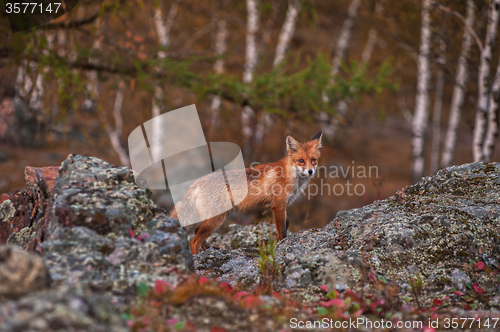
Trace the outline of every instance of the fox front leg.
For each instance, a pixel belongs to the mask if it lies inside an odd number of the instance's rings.
[[[287,228],[288,225],[286,211],[286,203],[284,206],[278,205],[273,206],[272,210],[273,212],[276,229],[279,241],[283,240],[286,236]]]

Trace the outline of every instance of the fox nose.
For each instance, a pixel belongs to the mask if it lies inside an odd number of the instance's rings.
[[[313,171],[312,169],[309,169],[308,172],[310,175],[314,172]]]

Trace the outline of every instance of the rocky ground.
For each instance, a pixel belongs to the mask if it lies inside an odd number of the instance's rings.
[[[424,328],[437,319],[442,329],[455,318],[480,318],[470,328],[491,329],[500,316],[499,242],[500,238],[500,164],[475,163],[451,167],[399,191],[392,197],[360,208],[341,212],[324,228],[291,233],[280,243],[274,244],[275,227],[264,222],[253,226],[232,225],[227,234],[215,234],[208,240],[213,247],[194,256],[189,253],[187,235],[178,223],[152,201],[150,191],[135,185],[131,171],[124,167],[115,167],[97,158],[70,155],[60,167],[40,168],[27,167],[25,171],[26,191],[0,195],[0,243],[7,243],[0,247],[0,331],[163,331],[174,330],[197,331],[269,331],[293,329],[292,320],[312,323],[316,321],[329,322],[332,328],[349,320],[366,319],[376,322],[422,322]],[[348,325],[346,330],[374,330],[364,325],[356,326]]]

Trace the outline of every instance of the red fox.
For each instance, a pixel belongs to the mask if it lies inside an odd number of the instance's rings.
[[[248,188],[248,194],[235,208],[240,211],[246,212],[255,208],[260,204],[271,203],[277,234],[280,241],[285,238],[289,224],[286,209],[303,191],[316,170],[322,144],[322,130],[308,142],[300,143],[289,134],[286,138],[286,148],[289,155],[278,161],[245,169]],[[199,214],[211,215],[205,211],[221,200],[220,195],[213,191],[211,183],[216,180],[214,176],[208,175],[195,181],[179,203],[188,206],[190,210],[198,210]],[[191,254],[197,254],[202,245],[206,250],[206,239],[222,225],[229,212],[229,210],[216,216],[202,221],[195,230],[195,234],[190,243]],[[246,189],[246,185],[240,181],[241,185],[236,187],[231,187],[233,196],[238,194],[238,187]],[[171,217],[179,219],[175,208],[170,213]],[[231,170],[226,173],[227,178],[232,179]],[[227,190],[231,190],[226,182]]]

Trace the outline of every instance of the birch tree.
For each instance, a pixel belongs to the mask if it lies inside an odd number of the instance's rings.
[[[490,114],[489,104],[491,95],[490,76],[490,68],[492,57],[492,49],[494,44],[497,31],[500,7],[500,0],[490,0],[489,5],[489,11],[486,36],[480,58],[480,62],[478,84],[478,98],[473,137],[473,155],[474,161],[479,161],[489,159],[491,155],[488,150],[489,149],[485,144],[486,135],[489,126],[496,126],[496,114]],[[489,135],[494,136],[495,129],[492,128]],[[485,150],[489,154],[485,156]],[[493,139],[490,137],[489,140]]]
[[[432,145],[430,165],[430,173],[434,174],[438,171],[440,149],[441,139],[441,113],[442,107],[443,93],[445,78],[444,68],[446,64],[446,44],[442,37],[439,40],[439,57],[437,62],[439,66],[436,80],[436,84],[434,106],[433,112],[432,141]]]
[[[112,147],[118,155],[119,158],[122,165],[126,166],[130,166],[130,161],[126,152],[121,143],[121,137],[123,125],[123,118],[121,112],[123,101],[124,95],[125,85],[124,81],[120,78],[118,78],[118,84],[113,111],[113,117],[115,125],[113,130],[111,127],[110,123],[106,121],[106,131],[110,140]]]
[[[471,32],[473,28],[475,17],[475,7],[474,0],[467,0],[467,5],[465,25],[463,34],[463,38],[458,64],[452,98],[447,131],[443,147],[441,162],[442,167],[449,167],[453,162],[454,154],[455,150],[458,124],[460,120],[463,103],[466,90],[466,83],[468,79],[468,66],[467,61],[468,59],[473,37]]]
[[[169,33],[174,21],[176,15],[178,10],[179,0],[175,0],[172,4],[166,22],[163,18],[163,13],[162,6],[163,2],[161,0],[159,6],[155,6],[154,19],[155,28],[160,47],[161,46],[164,48],[168,47],[170,43],[170,37]],[[164,110],[164,94],[162,89],[159,84],[154,84],[154,95],[152,101],[152,117],[159,116]],[[164,50],[160,50],[157,55],[160,60],[164,59],[166,57],[166,53]]]
[[[343,59],[351,38],[352,30],[355,18],[357,15],[361,0],[352,0],[349,7],[347,18],[344,20],[341,31],[337,40],[336,50],[332,62],[330,85],[331,87],[334,83],[335,77],[338,73],[342,59]],[[335,133],[335,127],[338,126],[338,120],[334,118],[332,120],[326,112],[320,112],[319,117],[321,127],[325,136],[326,136],[333,140]],[[340,103],[337,116],[342,116],[347,110],[347,106]],[[329,102],[325,93],[323,97],[324,102]]]
[[[170,36],[169,34],[178,10],[179,0],[175,0],[172,4],[166,21],[164,21],[162,7],[163,3],[161,0],[158,6],[155,6],[154,13],[154,20],[155,28],[159,44],[163,48],[169,47],[170,41]],[[158,81],[154,85],[154,91],[152,101],[152,118],[156,117],[162,114],[165,110],[164,92]],[[161,146],[160,142],[161,140],[161,131],[160,122],[154,120],[152,130],[151,146]],[[166,58],[166,52],[162,48],[157,55],[158,59],[161,60]]]
[[[286,53],[295,30],[297,18],[301,10],[301,6],[298,0],[290,0],[289,2],[285,20],[281,29],[277,45],[273,62],[273,68],[276,68],[285,58]],[[272,125],[272,119],[269,113],[264,111],[261,115],[261,117],[257,125],[255,135],[255,144],[260,145],[267,130]]]
[[[43,79],[44,74],[48,73],[50,69],[48,66],[42,69],[44,70],[38,72],[30,99],[29,104],[30,108],[34,110],[37,115],[42,111],[43,105],[44,92]],[[45,55],[48,55],[48,52],[54,48],[55,34],[51,32],[46,32],[45,36],[47,40],[47,48],[49,49],[44,51]]]
[[[498,136],[499,116],[500,90],[500,61],[499,61],[496,72],[494,81],[491,88],[488,105],[488,125],[487,129],[486,136],[483,148],[483,160],[487,162],[491,161],[492,156],[495,149],[496,141]]]
[[[301,6],[298,0],[290,0],[289,2],[285,20],[281,29],[276,49],[273,63],[273,67],[275,67],[281,63],[284,59],[287,51],[289,47],[291,39],[295,32],[297,18],[301,10]]]
[[[425,137],[428,121],[429,93],[428,93],[430,74],[430,63],[431,29],[431,21],[430,14],[431,4],[429,0],[422,0],[422,15],[420,45],[418,60],[417,88],[414,113],[412,121],[412,170],[413,182],[418,182],[424,173],[424,153]]]
[[[362,56],[361,58],[362,64],[366,66],[369,62],[371,58],[374,48],[378,40],[378,36],[377,29],[372,26],[369,30],[368,34],[368,38],[363,50]],[[382,14],[383,8],[383,0],[379,0],[375,5],[375,16],[378,17]]]
[[[257,53],[256,34],[259,28],[259,23],[258,0],[246,0],[247,14],[246,39],[245,58],[243,78],[244,83],[249,83],[253,80],[253,76],[257,63]],[[255,114],[253,110],[250,106],[246,105],[243,108],[241,117],[243,138],[244,140],[243,152],[247,157],[250,153],[250,146],[253,133],[251,124]]]
[[[224,58],[222,57],[226,51],[227,23],[224,18],[217,21],[217,30],[215,38],[215,51],[216,55],[221,57],[214,62],[214,72],[217,74],[222,74],[224,71]],[[221,105],[221,97],[217,95],[212,96],[211,109],[211,114],[210,127],[213,131],[217,125],[219,121],[219,112]]]

